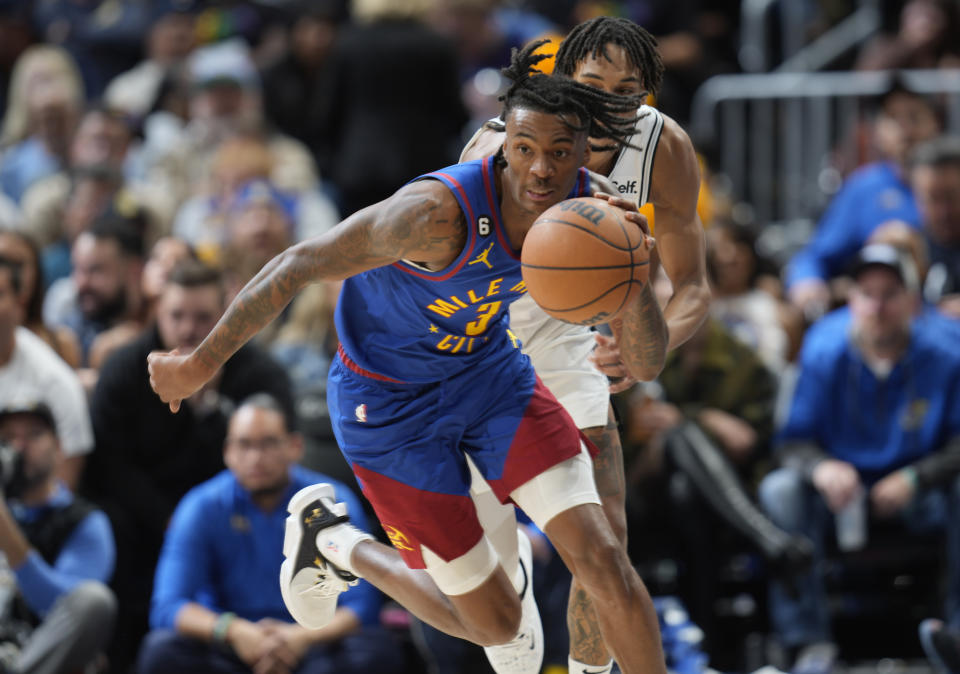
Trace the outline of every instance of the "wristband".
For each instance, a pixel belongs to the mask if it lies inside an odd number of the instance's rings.
[[[217,643],[221,644],[225,644],[227,631],[230,625],[236,619],[236,614],[232,612],[226,612],[219,614],[215,621],[212,632],[212,640]]]

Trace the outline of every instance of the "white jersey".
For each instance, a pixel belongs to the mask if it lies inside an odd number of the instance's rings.
[[[587,360],[595,345],[593,333],[588,327],[573,325],[550,317],[527,294],[510,306],[510,328],[523,344],[523,350],[531,359],[537,374],[571,415],[579,428],[586,428],[606,425],[609,394],[607,378]],[[649,106],[640,106],[635,132],[629,140],[631,146],[622,149],[609,176],[622,197],[635,199],[639,207],[649,201],[653,162],[663,126],[663,118],[660,112]]]
[[[17,327],[15,334],[15,345],[11,359],[0,367],[0,408],[26,406],[42,402],[49,407],[55,420],[57,433],[65,456],[84,455],[93,449],[94,440],[86,396],[76,373],[41,339],[23,327]]]

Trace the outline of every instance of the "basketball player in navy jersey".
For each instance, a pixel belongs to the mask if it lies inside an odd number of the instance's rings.
[[[501,501],[513,500],[544,530],[586,592],[606,608],[598,620],[604,639],[624,673],[665,672],[656,616],[647,593],[601,509],[589,456],[572,419],[538,380],[507,326],[507,306],[523,294],[518,255],[525,233],[539,214],[561,200],[585,192],[589,137],[623,143],[634,126],[629,114],[640,101],[609,95],[567,80],[530,74],[537,59],[528,48],[516,55],[507,74],[514,82],[504,99],[505,143],[496,158],[453,166],[415,180],[384,202],[358,212],[325,235],[290,248],[269,263],[238,295],[214,330],[192,354],[154,353],[148,358],[152,387],[174,409],[203,385],[231,354],[276,316],[300,289],[312,281],[346,278],[335,318],[342,346],[330,374],[328,398],[337,437],[396,549],[380,545],[350,526],[327,486],[309,487],[291,500],[281,585],[288,608],[301,624],[318,627],[331,615],[338,594],[354,576],[364,576],[424,620],[445,632],[505,651],[497,672],[535,672],[522,652],[539,650],[522,623],[521,598],[527,578],[507,575],[482,529],[469,494],[468,456]],[[660,369],[668,337],[659,308],[642,294],[625,310],[623,339],[649,345],[637,357]],[[626,217],[640,227],[644,219],[633,209]],[[426,573],[395,568],[398,555],[412,568]],[[610,199],[626,209],[630,202]]]
[[[675,290],[664,310],[671,349],[692,337],[708,312],[710,293],[706,272],[703,228],[697,213],[699,166],[690,138],[675,121],[654,108],[643,104],[636,112],[635,128],[626,146],[592,152],[585,167],[611,180],[607,189],[639,206],[652,203],[656,217],[657,255]],[[619,323],[614,325],[614,339],[549,317],[528,296],[511,305],[511,329],[519,337],[539,376],[599,450],[594,459],[595,478],[606,514],[617,537],[626,545],[625,482],[621,445],[608,393],[624,390],[639,380],[651,380],[659,374],[651,359],[638,359],[650,345],[634,339],[623,340]],[[624,18],[598,17],[577,25],[558,47],[554,74],[612,94],[634,96],[658,93],[664,69],[655,38],[639,25]],[[769,559],[780,566],[800,565],[809,557],[808,546],[779,530],[746,499],[729,498],[742,490],[732,471],[703,471],[715,485],[713,500],[722,516],[756,543]],[[613,668],[588,594],[574,582],[567,614],[570,637],[570,673],[606,674]],[[497,152],[504,141],[503,124],[493,119],[468,142],[461,159],[472,160]],[[477,484],[472,491],[487,521],[496,522],[513,516],[503,509],[495,516],[496,503]],[[692,455],[686,465],[717,465]],[[626,335],[641,335],[637,330],[627,330]],[[588,356],[598,368],[589,367]],[[490,528],[506,528],[501,523]]]
[[[697,329],[708,312],[710,292],[707,280],[703,230],[696,211],[699,188],[699,167],[691,141],[677,123],[651,106],[643,105],[634,111],[635,125],[628,144],[592,152],[585,167],[611,180],[606,189],[638,206],[652,202],[656,210],[657,255],[673,284],[675,292],[663,312],[669,332],[669,349],[684,343]],[[630,328],[624,341],[620,322],[614,324],[614,338],[551,318],[527,296],[510,305],[510,325],[530,357],[538,375],[600,452],[594,458],[595,478],[604,509],[616,535],[626,547],[625,482],[621,444],[608,394],[626,389],[638,380],[654,380],[660,373],[656,360],[642,357],[645,351],[658,345],[633,338],[643,332]],[[557,54],[554,76],[571,79],[610,94],[637,97],[658,92],[664,68],[653,36],[636,24],[623,18],[599,17],[577,25],[563,41]],[[571,588],[568,616],[571,672],[609,673],[613,663],[601,637],[599,625],[588,594],[575,582]],[[473,160],[498,152],[504,141],[502,120],[491,120],[468,142],[460,160]],[[496,502],[475,477],[474,496],[490,529],[505,529],[513,514],[502,508],[498,516]],[[502,557],[509,558],[514,554],[506,537],[497,539]]]

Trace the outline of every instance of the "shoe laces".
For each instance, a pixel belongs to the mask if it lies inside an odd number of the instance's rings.
[[[339,578],[328,570],[316,570],[317,577],[315,581],[297,592],[300,596],[309,597],[314,597],[326,599],[337,596],[350,585],[355,585],[356,581],[352,583],[348,583]]]

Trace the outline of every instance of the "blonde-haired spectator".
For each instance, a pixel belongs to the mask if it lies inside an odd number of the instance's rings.
[[[273,177],[277,168],[277,159],[266,139],[259,135],[241,134],[225,140],[216,151],[211,160],[209,178],[203,191],[185,202],[179,210],[173,223],[173,234],[194,246],[200,258],[211,264],[221,264],[224,250],[231,237],[229,222],[237,198],[246,187],[254,183],[268,183],[271,189],[281,186]],[[339,215],[334,204],[317,190],[288,190],[284,190],[286,200],[291,202],[289,217],[291,221],[290,234],[295,242],[318,235],[338,223]]]
[[[84,105],[84,89],[76,64],[68,53],[61,48],[38,44],[25,50],[14,66],[3,124],[0,130],[0,145],[4,149],[0,166],[0,189],[18,203],[28,187],[38,179],[56,172],[66,163],[70,141]]]

